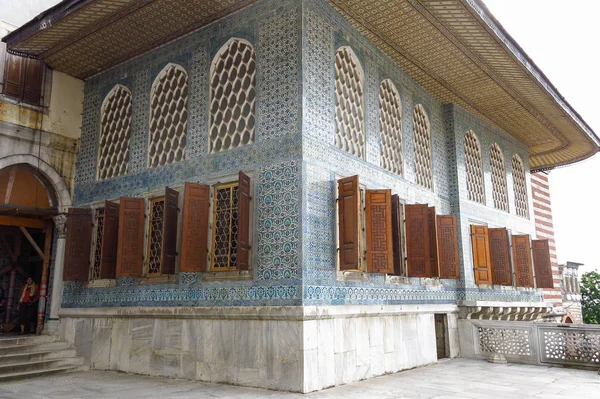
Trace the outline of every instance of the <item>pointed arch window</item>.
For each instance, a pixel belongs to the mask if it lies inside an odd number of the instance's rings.
[[[430,126],[430,122],[424,107],[419,103],[415,108],[413,113],[415,157],[415,167],[416,183],[429,189],[433,189],[432,174],[432,156]]]
[[[97,180],[103,180],[127,174],[129,161],[129,149],[131,133],[132,105],[132,96],[130,90],[121,85],[115,85],[106,96],[102,104],[101,111],[101,122],[98,155]]]
[[[188,96],[188,75],[184,68],[176,64],[167,64],[157,76],[152,86],[150,100],[149,144],[148,151],[148,167],[157,167],[181,161],[185,159],[188,112],[187,108]]]
[[[529,218],[528,205],[528,199],[526,182],[525,171],[522,160],[517,153],[512,158],[512,163],[513,187],[515,199],[515,206],[517,215],[525,218]]]
[[[507,190],[506,173],[503,154],[497,143],[494,143],[490,149],[490,163],[492,175],[493,199],[495,208],[507,212],[509,211]]]
[[[464,143],[466,170],[467,185],[468,199],[485,205],[485,196],[481,148],[479,140],[473,131],[470,130],[465,134]]]
[[[384,169],[401,176],[403,175],[402,136],[402,115],[401,100],[397,88],[390,79],[385,79],[380,86],[379,99],[380,115],[379,119],[380,123],[381,151],[381,165]]]

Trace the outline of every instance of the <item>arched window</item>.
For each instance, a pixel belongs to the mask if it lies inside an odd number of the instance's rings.
[[[210,80],[210,153],[228,150],[249,144],[254,142],[255,118],[255,97],[256,65],[254,48],[247,40],[232,38],[223,46],[215,56],[211,65]]]
[[[528,207],[528,199],[526,182],[524,166],[522,161],[518,154],[515,154],[512,158],[513,187],[515,199],[515,206],[517,215],[525,218],[529,218]]]
[[[402,112],[400,96],[396,87],[390,79],[385,79],[380,86],[379,101],[380,113],[379,117],[380,121],[381,153],[381,166],[387,170],[398,175],[403,175],[402,136]]]
[[[495,208],[508,212],[509,211],[506,178],[506,172],[504,162],[504,158],[501,150],[497,143],[494,143],[490,149],[490,161],[492,176],[493,195],[494,205]]]
[[[150,105],[148,167],[155,167],[185,160],[187,121],[188,77],[186,72],[181,66],[174,64],[168,64],[157,76],[151,88]]]
[[[473,131],[469,130],[465,135],[464,142],[464,146],[466,162],[467,183],[468,199],[485,205],[485,194],[483,174],[481,146],[477,137]]]
[[[132,105],[132,96],[130,91],[125,87],[121,85],[115,85],[106,96],[101,107],[101,123],[98,156],[97,179],[102,180],[127,174],[129,161],[129,149],[131,133]]]
[[[364,76],[361,64],[351,48],[347,47],[342,47],[337,50],[335,57],[335,89],[336,111],[335,119],[336,123],[336,133],[335,142],[336,146],[360,158],[364,158],[365,154],[364,113],[364,93],[363,86]]]
[[[432,189],[432,162],[430,125],[428,117],[424,108],[420,103],[415,108],[413,114],[414,131],[415,165],[416,183],[427,188]]]

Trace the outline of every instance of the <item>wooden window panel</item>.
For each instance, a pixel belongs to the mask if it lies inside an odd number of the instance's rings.
[[[512,235],[513,257],[514,265],[515,267],[516,285],[524,287],[534,287],[533,278],[533,273],[531,261],[530,235]]]
[[[43,65],[41,61],[36,59],[26,58],[23,87],[22,97],[23,101],[33,104],[40,104],[42,85]]]
[[[437,233],[436,222],[436,214],[435,207],[428,207],[428,222],[430,245],[430,268],[432,277],[439,277],[438,251]]]
[[[5,67],[4,80],[4,94],[12,96],[29,103],[37,105],[40,103],[43,79],[43,63],[39,60],[17,56],[12,54],[7,54]]]
[[[104,222],[102,236],[103,236],[102,241],[100,259],[100,278],[107,279],[111,279],[116,277],[116,271],[118,244],[119,216],[119,205],[109,201],[105,201],[104,208]]]
[[[93,227],[92,210],[88,209],[71,208],[68,210],[67,223],[67,230],[65,254],[63,278],[64,281],[70,281],[74,280],[81,281],[88,281],[89,277],[91,248]]]
[[[174,274],[175,272],[177,255],[177,235],[178,213],[178,206],[179,194],[178,192],[167,187],[165,190],[165,198],[163,222],[163,237],[161,260],[161,274]]]
[[[487,226],[477,225],[471,225],[471,236],[473,256],[473,270],[476,284],[492,284],[491,266]]]
[[[431,260],[429,226],[428,206],[420,204],[405,205],[406,225],[407,261],[407,273],[408,277],[432,277],[431,266]]]
[[[238,270],[248,270],[250,261],[250,244],[249,240],[250,234],[250,227],[249,223],[250,219],[250,178],[240,171],[239,173],[238,200],[238,217],[237,221],[238,225],[237,232],[237,252],[236,257]]]
[[[393,249],[393,254],[394,274],[399,275],[403,275],[403,261],[404,261],[402,240],[403,236],[402,227],[403,229],[403,219],[402,205],[398,195],[393,195],[391,199],[392,213],[392,227]]]
[[[24,77],[24,70],[25,58],[7,53],[6,56],[6,61],[4,75],[4,94],[15,97],[20,99],[22,94],[22,88]]]
[[[490,257],[492,273],[492,280],[493,284],[506,285],[511,285],[512,280],[511,275],[511,271],[509,247],[508,233],[505,228],[490,228],[488,231],[490,251]]]
[[[554,288],[554,282],[550,258],[550,253],[548,240],[532,240],[532,248],[535,271],[535,276],[536,286],[539,288]]]
[[[338,211],[339,233],[339,246],[340,270],[358,270],[360,267],[360,192],[358,175],[338,180]]]
[[[123,197],[120,199],[119,214],[118,247],[117,264],[117,277],[141,277],[143,274],[143,256],[144,234],[144,222],[145,202],[143,198],[129,198]]]
[[[449,279],[459,279],[460,275],[460,267],[458,245],[458,243],[456,215],[437,215],[437,235],[438,255],[440,278]]]
[[[181,259],[180,272],[201,272],[206,271],[208,247],[207,243],[208,237],[210,200],[210,187],[207,185],[203,185],[192,183],[186,183],[184,197]]]
[[[374,273],[385,273],[394,274],[393,258],[392,223],[391,190],[366,190],[366,226],[367,258],[368,271]]]

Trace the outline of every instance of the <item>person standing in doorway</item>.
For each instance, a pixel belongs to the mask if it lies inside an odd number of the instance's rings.
[[[20,335],[25,333],[25,327],[28,323],[31,327],[31,332],[35,334],[35,318],[39,296],[38,287],[30,276],[28,277],[26,283],[23,287],[20,294],[17,309],[19,312],[19,322],[21,329]]]

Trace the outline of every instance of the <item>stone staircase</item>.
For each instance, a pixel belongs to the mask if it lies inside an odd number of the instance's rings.
[[[23,336],[0,336],[0,383],[10,380],[27,378],[60,372],[88,370],[88,367],[83,365],[83,358],[76,355],[75,349],[66,342],[53,335],[27,335]]]

